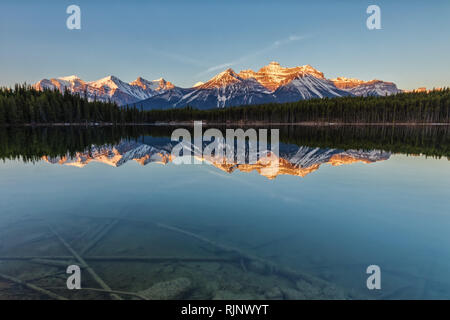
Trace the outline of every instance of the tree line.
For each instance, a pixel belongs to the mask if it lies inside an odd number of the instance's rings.
[[[0,88],[0,125],[5,124],[13,125],[28,124],[43,124],[66,123],[70,124],[93,123],[99,122],[116,124],[133,123],[143,122],[143,112],[135,107],[120,107],[116,104],[112,102],[95,101],[88,101],[83,95],[77,94],[72,94],[67,91],[62,93],[57,90],[46,90],[40,91],[26,85],[15,85],[14,89],[8,88]]]
[[[281,143],[301,146],[343,149],[382,150],[411,155],[421,154],[434,157],[445,157],[450,158],[450,126],[353,126],[349,125],[339,126],[286,126],[263,126],[267,128],[275,128],[279,129]],[[124,140],[146,143],[146,137],[156,137],[170,141],[174,126],[123,126],[44,126],[40,127],[26,126],[6,126],[0,127],[0,160],[17,159],[27,162],[39,161],[43,156],[52,157],[72,156],[77,152],[89,152],[92,146],[115,145]],[[230,128],[236,129],[236,126],[223,126],[219,128],[225,136],[225,129]],[[184,126],[193,136],[193,126]],[[239,126],[245,130],[246,126]]]
[[[450,123],[450,88],[445,89],[426,92],[414,92],[378,97],[354,97],[320,98],[287,103],[273,103],[232,107],[221,109],[203,110],[187,107],[183,109],[159,110],[148,111],[147,117],[153,121],[178,121],[201,120],[220,123],[235,122],[290,123],[312,122],[361,123]]]
[[[347,97],[304,100],[288,103],[273,103],[232,107],[220,109],[200,110],[190,107],[165,110],[144,110],[138,105],[120,107],[113,102],[93,101],[88,101],[83,95],[49,90],[39,91],[29,86],[23,85],[17,85],[13,88],[0,88],[0,125],[42,124],[63,123],[73,124],[94,123],[129,124],[202,120],[212,123],[248,122],[277,123],[326,122],[349,123],[450,123],[450,89],[435,90],[430,92],[412,92],[380,97]]]

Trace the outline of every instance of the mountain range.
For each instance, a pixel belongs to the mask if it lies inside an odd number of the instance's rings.
[[[357,150],[351,149],[347,150],[330,148],[319,148],[280,143],[279,148],[279,158],[268,161],[264,158],[252,164],[240,163],[220,162],[213,158],[203,157],[202,160],[227,173],[231,173],[237,170],[244,172],[250,172],[254,171],[272,180],[279,175],[290,175],[303,177],[319,169],[322,164],[329,164],[336,166],[358,162],[369,163],[386,160],[390,158],[391,153],[379,150]],[[60,157],[50,157],[44,156],[43,160],[53,164],[58,164],[79,167],[83,167],[92,162],[98,162],[117,167],[133,160],[144,166],[150,163],[166,164],[175,160],[171,153],[172,149],[178,142],[164,137],[146,137],[144,142],[124,140],[116,145],[93,146],[85,152],[79,152]],[[195,151],[195,146],[191,144],[185,144],[188,150]],[[261,151],[259,155],[264,155],[268,151]],[[275,165],[274,161],[278,161],[278,166]]]
[[[130,83],[123,82],[118,78],[114,76],[109,76],[96,81],[87,82],[74,75],[71,76],[58,78],[46,79],[41,80],[34,85],[35,89],[42,90],[46,89],[63,91],[67,90],[72,93],[77,93],[88,98],[91,101],[95,99],[99,101],[114,101],[120,106],[132,104],[149,98],[175,88],[173,84],[162,79],[149,81],[139,77],[134,81]]]
[[[75,76],[39,80],[34,86],[38,90],[48,89],[52,90],[67,91],[86,96],[89,100],[110,101],[116,102],[119,106],[134,105],[147,110],[154,109],[160,109],[181,108],[190,106],[200,109],[222,108],[232,106],[268,103],[293,102],[300,100],[315,98],[351,96],[381,96],[395,94],[401,92],[394,83],[378,80],[364,81],[359,79],[340,77],[333,79],[326,79],[323,73],[309,65],[299,66],[290,68],[282,67],[278,62],[271,62],[256,72],[252,70],[244,70],[237,73],[233,69],[228,69],[218,74],[205,83],[200,82],[189,88],[181,88],[161,78],[157,80],[149,81],[139,77],[135,81],[127,83],[114,76],[109,76],[96,81],[87,82]]]

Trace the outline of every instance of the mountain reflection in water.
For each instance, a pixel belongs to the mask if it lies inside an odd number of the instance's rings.
[[[252,164],[219,161],[205,155],[201,160],[209,165],[178,165],[172,151],[177,142],[169,139],[175,127],[152,126],[106,127],[50,127],[0,128],[0,288],[0,299],[44,299],[50,296],[13,283],[11,276],[69,299],[112,299],[110,292],[99,291],[99,283],[82,269],[82,290],[67,290],[66,266],[81,263],[60,239],[71,246],[109,287],[122,292],[121,298],[180,299],[439,299],[450,297],[449,173],[450,137],[449,126],[280,126],[279,158],[267,159],[268,149],[259,153],[260,161]],[[368,290],[366,268],[373,264],[379,265],[382,273],[382,290]],[[124,291],[138,295],[123,295]]]
[[[226,172],[231,173],[237,170],[244,172],[256,171],[260,174],[270,179],[274,179],[281,174],[304,177],[308,174],[317,170],[323,164],[330,164],[334,166],[349,164],[356,162],[371,163],[389,159],[391,153],[378,150],[348,150],[325,148],[317,148],[284,144],[280,144],[280,157],[269,161],[265,159],[259,160],[254,163],[230,163],[225,160],[219,161],[212,157],[203,157],[202,160]],[[73,155],[68,154],[64,156],[55,157],[43,156],[43,160],[53,164],[69,165],[82,168],[91,162],[98,162],[117,167],[133,160],[144,166],[150,163],[166,164],[175,160],[171,153],[175,142],[167,138],[158,140],[151,143],[124,140],[116,145],[91,146],[89,150],[82,152],[77,152]]]

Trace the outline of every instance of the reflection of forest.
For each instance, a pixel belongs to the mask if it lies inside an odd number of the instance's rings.
[[[280,142],[311,147],[370,150],[374,149],[407,154],[422,154],[430,156],[450,158],[450,141],[449,126],[280,126],[275,128],[280,129]],[[140,141],[145,136],[170,138],[172,131],[177,127],[157,126],[107,126],[103,127],[8,127],[0,127],[0,159],[15,159],[20,157],[25,161],[38,161],[43,156],[55,157],[84,151],[93,145],[117,144],[124,139]],[[193,129],[186,126],[188,130]]]

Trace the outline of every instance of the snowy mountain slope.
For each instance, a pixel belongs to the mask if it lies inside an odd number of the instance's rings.
[[[201,109],[221,108],[231,106],[259,104],[274,102],[292,102],[300,100],[314,98],[347,96],[352,94],[337,88],[332,82],[324,78],[323,74],[309,65],[291,68],[284,68],[274,61],[264,67],[257,72],[250,70],[241,71],[238,75],[232,69],[228,69],[215,76],[205,83],[199,84],[190,90],[176,102],[166,103],[162,96],[155,96],[139,103],[146,109],[159,109],[176,108],[190,106]]]
[[[131,104],[148,98],[174,88],[173,84],[162,79],[151,81],[146,80],[140,77],[131,83],[127,83],[114,76],[109,76],[96,81],[86,82],[76,76],[70,76],[68,77],[54,78],[41,80],[34,85],[35,89],[42,90],[46,89],[53,90],[58,90],[62,92],[68,90],[69,92],[87,96],[89,100],[107,101],[111,101],[115,102],[119,105]]]
[[[347,96],[352,95],[346,91],[336,88],[332,82],[323,78],[317,78],[314,76],[308,74],[306,75],[297,77],[285,85],[279,87],[273,94],[277,102],[290,102],[314,98],[337,97]]]
[[[161,109],[191,106],[200,109],[207,109],[216,107],[221,108],[229,106],[244,105],[263,103],[274,101],[273,97],[270,92],[253,78],[247,79],[240,78],[232,69],[227,69],[206,82],[190,89],[178,90],[177,92],[178,101],[175,101],[173,94],[170,98],[173,100],[168,104],[163,101],[165,95],[159,95],[138,103],[138,105],[142,105],[145,109]],[[166,95],[170,94],[170,91],[165,94]],[[183,95],[180,94],[182,91]]]
[[[278,62],[271,62],[256,72],[252,70],[244,70],[238,73],[228,69],[218,74],[205,83],[199,82],[190,88],[177,87],[161,78],[157,80],[149,81],[140,77],[128,84],[113,76],[109,76],[96,81],[86,82],[76,76],[72,76],[60,78],[44,79],[34,85],[39,90],[48,89],[63,91],[67,90],[72,93],[86,94],[89,100],[113,101],[120,105],[135,105],[147,110],[156,109],[182,108],[188,106],[203,109],[222,108],[231,106],[260,104],[274,102],[292,102],[314,98],[352,96],[384,96],[401,92],[394,83],[379,80],[365,81],[350,78],[340,77],[333,79],[326,79],[323,73],[309,65],[300,66],[289,68],[280,66]]]
[[[244,70],[239,73],[239,76],[245,79],[253,78],[270,91],[274,91],[281,86],[286,84],[295,79],[307,75],[311,75],[319,79],[324,79],[324,75],[313,67],[309,65],[300,66],[291,68],[287,68],[283,67],[277,62],[269,62],[269,65],[262,67],[257,73],[252,70]]]
[[[365,81],[353,78],[339,77],[331,80],[336,87],[346,91],[356,96],[383,96],[395,94],[403,92],[394,84],[395,83],[378,80]]]
[[[148,99],[137,102],[135,105],[140,108],[141,107],[146,110],[155,109],[167,109],[180,107],[184,107],[187,105],[182,105],[181,103],[185,97],[189,97],[191,93],[195,91],[195,88],[185,88],[175,87],[171,89],[163,92],[152,97]]]

